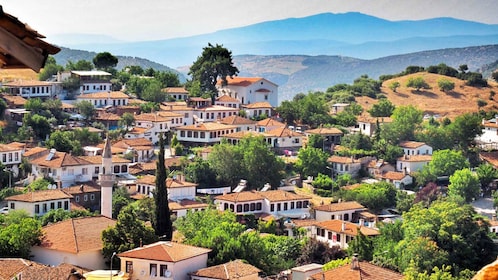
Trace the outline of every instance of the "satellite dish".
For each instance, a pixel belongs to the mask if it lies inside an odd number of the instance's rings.
[[[172,271],[166,270],[165,275],[166,278],[170,278],[172,273],[170,272]]]

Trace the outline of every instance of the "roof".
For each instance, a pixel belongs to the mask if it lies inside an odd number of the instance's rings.
[[[374,117],[362,115],[361,115],[357,117],[357,122],[361,122],[365,123],[376,124],[378,120],[379,123],[390,123],[393,121],[392,118],[388,117]]]
[[[4,68],[30,68],[38,73],[42,67],[43,67],[49,55],[57,54],[61,49],[40,39],[46,38],[28,25],[22,22],[15,17],[9,14],[4,12],[2,7],[0,5],[0,27],[1,31],[0,48],[0,65]]]
[[[22,97],[23,96],[16,95],[12,95],[2,94],[2,98],[8,103],[10,103],[14,105],[15,106],[24,106],[27,101],[28,100]]]
[[[72,73],[79,76],[110,76],[113,74],[103,71],[99,70],[95,70],[85,71],[75,70],[77,71],[71,71],[71,73]]]
[[[0,144],[0,152],[10,152],[17,151],[21,151],[24,149],[21,147],[19,147],[15,145],[5,144]]]
[[[38,147],[34,147],[24,152],[23,155],[24,157],[28,157],[36,154],[41,153],[48,151],[48,149],[44,147],[40,147],[36,146]]]
[[[270,104],[269,102],[256,102],[254,103],[242,105],[243,108],[251,109],[266,108],[273,108]]]
[[[367,262],[361,261],[359,264],[359,269],[352,269],[351,265],[348,264],[322,272],[311,275],[310,279],[315,280],[331,280],[335,279],[348,280],[387,280],[385,279],[394,280],[401,280],[405,278],[403,275],[397,272],[384,268],[375,265]]]
[[[209,205],[207,203],[203,203],[195,200],[182,199],[184,200],[174,201],[170,200],[168,204],[171,211],[186,210],[190,209],[207,208]]]
[[[189,182],[176,180],[177,179],[167,178],[166,181],[166,187],[169,188],[176,188],[191,187],[195,187],[198,185],[197,184]],[[151,175],[144,175],[135,182],[138,184],[151,185],[155,185],[156,177],[157,176]]]
[[[341,220],[329,220],[316,223],[316,227],[324,228],[329,231],[346,234],[352,236],[357,236],[359,230],[363,234],[367,236],[373,236],[381,234],[377,229],[372,228],[358,225],[353,223]],[[343,223],[345,226],[345,230],[342,229]]]
[[[401,180],[405,178],[406,176],[410,176],[409,175],[402,172],[388,171],[382,174],[381,174],[380,178],[391,180]]]
[[[257,275],[261,270],[256,267],[245,262],[241,260],[235,260],[227,263],[209,267],[201,269],[192,273],[193,276],[210,278],[227,280],[234,279],[244,278],[255,274]]]
[[[50,86],[53,84],[52,83],[44,81],[30,80],[14,80],[16,81],[6,82],[8,83],[3,83],[3,86],[8,87],[27,87],[46,86]]]
[[[337,156],[333,155],[327,159],[328,162],[339,163],[346,164],[357,163],[360,162],[350,157]]]
[[[262,79],[261,77],[239,77],[235,76],[233,77],[227,77],[227,85],[233,86],[237,86],[246,87]],[[217,85],[221,85],[222,84],[222,80],[220,78],[217,82]]]
[[[241,102],[237,99],[228,95],[225,94],[217,98],[216,99],[217,102],[232,102],[239,103]]]
[[[400,161],[409,162],[428,162],[432,160],[432,155],[405,155],[397,159]]]
[[[266,133],[259,132],[251,130],[247,131],[248,130],[244,131],[240,131],[228,134],[223,135],[222,137],[226,138],[237,139],[241,139],[247,137],[270,137],[270,135]]]
[[[124,92],[118,91],[114,91],[110,92],[104,92],[88,93],[77,96],[77,99],[129,99],[130,97],[126,94]]]
[[[126,149],[129,147],[144,146],[149,146],[153,147],[153,142],[145,138],[135,138],[133,139],[123,139],[113,144],[112,143],[112,147],[116,147]]]
[[[269,126],[285,126],[287,125],[283,123],[270,118],[266,118],[266,119],[261,120],[256,123],[257,126],[262,126],[266,127]]]
[[[52,250],[62,251],[76,254],[81,252],[96,251],[102,250],[103,246],[102,236],[102,232],[109,227],[115,226],[116,221],[104,216],[97,216],[93,217],[86,217],[74,218],[48,225],[42,228],[43,236],[40,247]]]
[[[72,156],[71,154],[63,152],[58,152],[56,151],[53,157],[48,161],[46,156],[36,158],[31,161],[31,164],[36,165],[53,168],[59,168],[69,166],[88,165],[93,164],[82,157]]]
[[[280,127],[273,129],[265,132],[271,136],[274,136],[282,138],[283,137],[302,137],[303,135],[302,133],[296,132],[291,130],[286,127]]]
[[[189,92],[183,87],[167,87],[160,90],[163,92],[172,94],[173,93],[189,94]]]
[[[309,129],[311,130],[306,130],[305,133],[309,134],[328,135],[343,135],[343,133],[340,129],[334,128],[327,128],[319,127],[321,128]]]
[[[327,204],[323,205],[315,206],[314,209],[319,211],[332,212],[342,211],[353,210],[362,210],[366,209],[366,207],[355,201],[349,201],[347,202],[343,202]]]
[[[42,264],[28,260],[20,258],[0,258],[0,280],[8,280],[12,279],[17,276],[20,272],[23,272],[30,268],[41,268],[45,266]]]
[[[498,166],[498,151],[493,151],[495,152],[483,152],[479,153],[479,157],[483,160],[496,167]]]
[[[171,119],[167,117],[159,114],[157,113],[143,113],[134,116],[135,120],[135,122],[138,121],[159,122],[166,122]]]
[[[228,125],[217,123],[210,122],[208,123],[203,123],[178,127],[175,129],[179,130],[183,130],[202,131],[214,131],[230,129],[235,129],[238,127],[233,125]]]
[[[72,186],[67,187],[62,189],[62,191],[66,193],[71,195],[85,193],[100,192],[100,189],[97,184],[94,184],[90,182],[85,182],[87,183],[84,183]]]
[[[423,142],[411,141],[403,141],[399,143],[399,146],[403,148],[407,148],[412,149],[418,148],[424,145],[426,145],[427,144]]]
[[[473,280],[485,280],[498,279],[498,259],[493,262],[487,265],[480,269],[477,273],[472,279]]]
[[[160,241],[155,243],[141,247],[140,247],[118,254],[119,258],[125,258],[140,259],[162,261],[176,263],[185,260],[211,252],[211,249],[202,248],[188,245],[180,243]]]
[[[52,189],[50,190],[40,190],[12,196],[5,198],[5,200],[10,201],[15,201],[28,202],[30,203],[47,201],[54,200],[65,199],[69,199],[73,197],[59,189]]]
[[[310,199],[310,197],[289,192],[281,190],[271,190],[263,192],[257,191],[250,191],[236,192],[228,194],[221,195],[216,197],[216,199],[221,200],[235,202],[241,202],[261,200],[266,199],[272,202],[283,201],[297,200]]]

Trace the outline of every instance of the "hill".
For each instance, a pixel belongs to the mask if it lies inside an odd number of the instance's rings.
[[[498,26],[449,18],[436,18],[424,20],[404,21],[390,21],[359,13],[352,12],[340,14],[326,13],[300,18],[291,18],[264,22],[247,26],[222,30],[208,34],[163,40],[135,42],[120,42],[110,39],[106,40],[101,36],[96,36],[93,41],[91,37],[85,36],[85,42],[74,37],[58,38],[57,44],[72,48],[99,52],[108,51],[116,55],[141,57],[174,67],[179,67],[191,64],[201,52],[208,42],[222,44],[237,56],[246,54],[261,55],[333,55],[354,57],[362,59],[370,59],[408,53],[446,48],[455,48],[481,45],[498,44]]]
[[[498,92],[498,84],[492,83],[487,87],[484,88],[472,87],[465,85],[465,81],[455,78],[425,72],[421,72],[392,79],[383,82],[381,90],[392,103],[397,106],[403,106],[412,105],[424,111],[424,114],[432,116],[447,117],[452,119],[459,115],[466,113],[478,112],[481,109],[486,110],[498,110],[498,97],[491,94],[492,91]],[[430,85],[431,89],[416,91],[412,88],[406,87],[406,83],[411,78],[420,76]],[[437,81],[442,78],[449,80],[455,84],[455,88],[450,92],[446,93],[439,90]],[[368,97],[357,97],[356,100],[366,111],[370,108],[379,101]],[[401,86],[394,93],[388,86],[395,81],[399,82]],[[481,108],[478,105],[478,100],[486,101],[487,105]]]

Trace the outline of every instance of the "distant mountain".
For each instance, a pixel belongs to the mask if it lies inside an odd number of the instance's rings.
[[[381,57],[428,50],[498,44],[498,25],[491,25],[449,18],[441,18],[413,21],[390,21],[358,13],[349,13],[339,14],[325,13],[302,18],[292,18],[265,22],[242,27],[223,30],[209,34],[164,40],[137,42],[117,42],[113,39],[105,40],[101,37],[94,39],[88,36],[85,44],[75,40],[59,41],[61,45],[98,52],[108,51],[115,55],[142,57],[166,65],[177,67],[191,64],[200,54],[208,42],[222,44],[236,55],[250,54],[255,55],[333,55],[348,56],[364,59],[372,59]]]
[[[498,45],[432,50],[385,57],[376,59],[368,60],[342,56],[315,56],[293,55],[266,56],[246,55],[234,57],[234,62],[240,71],[239,76],[257,76],[266,78],[279,85],[279,101],[291,99],[296,93],[306,93],[310,91],[323,91],[336,84],[343,83],[351,84],[353,80],[365,74],[374,79],[378,79],[380,75],[399,73],[411,65],[426,67],[432,65],[444,63],[457,69],[460,65],[467,64],[470,71],[476,71],[498,60]]]
[[[178,71],[169,67],[153,61],[146,59],[137,57],[123,56],[116,56],[118,59],[118,63],[116,67],[119,70],[131,65],[136,65],[141,67],[144,69],[152,68],[159,71],[167,71],[177,73],[181,82],[184,82],[186,79],[184,75]],[[68,61],[76,62],[82,60],[92,61],[97,53],[88,51],[70,49],[65,47],[61,47],[61,51],[54,56],[54,57],[59,65],[65,66]]]

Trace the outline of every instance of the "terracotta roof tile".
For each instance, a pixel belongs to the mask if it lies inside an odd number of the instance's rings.
[[[323,205],[315,206],[314,209],[319,211],[332,212],[340,211],[355,210],[362,210],[366,209],[366,207],[355,201],[347,201],[349,202],[344,202],[327,204]]]
[[[167,242],[161,241],[152,244],[137,248],[118,254],[119,257],[124,258],[124,257],[129,258],[138,259],[155,260],[159,261],[172,262],[174,263],[211,252],[211,249],[202,248],[174,242]]]
[[[228,134],[227,134],[223,136],[224,138],[241,139],[247,137],[270,137],[270,135],[269,134],[255,131],[240,131]]]
[[[59,189],[54,189],[52,190],[41,190],[7,197],[5,200],[10,201],[14,201],[31,202],[29,203],[38,202],[62,199],[69,199],[73,197]]]
[[[310,199],[312,198],[309,196],[304,195],[296,194],[295,193],[281,190],[270,190],[268,191],[260,192],[260,195],[272,202],[283,201]]]
[[[252,125],[256,124],[256,122],[247,118],[242,117],[237,115],[232,115],[219,120],[219,123],[230,125]]]
[[[192,209],[197,208],[207,208],[209,205],[207,203],[203,203],[195,200],[192,200],[185,199],[178,201],[174,201],[170,200],[168,206],[169,204],[169,209],[173,211],[184,210]]]
[[[156,113],[144,113],[142,114],[135,115],[135,121],[139,121],[156,122],[166,122],[171,119],[160,115]]]
[[[1,144],[0,142],[0,152],[7,152],[20,151],[24,148],[21,148],[15,145],[5,144]]]
[[[266,199],[272,202],[283,201],[297,200],[310,199],[310,197],[289,192],[280,190],[272,190],[263,192],[255,191],[248,191],[238,192],[217,196],[216,199],[227,201],[235,202],[239,202],[254,201],[259,200]]]
[[[95,118],[96,120],[107,121],[118,121],[122,118],[118,115],[113,113],[104,112],[100,112]]]
[[[242,105],[243,108],[251,109],[266,108],[273,108],[270,104],[269,102],[256,102],[254,103]]]
[[[73,279],[74,275],[75,271],[81,275],[85,273],[90,272],[90,270],[74,265],[66,263],[62,263],[57,266],[51,266],[35,267],[31,267],[24,271],[22,277],[23,280],[54,279]]]
[[[400,161],[409,162],[428,162],[432,160],[432,155],[405,155],[397,159]]]
[[[359,264],[359,269],[352,269],[350,263],[339,267],[315,274],[310,277],[313,280],[333,280],[337,279],[346,280],[401,280],[405,278],[402,274],[391,270],[374,265],[367,262],[361,261]]]
[[[98,216],[94,217],[89,217],[73,218],[45,226],[42,229],[44,235],[40,246],[47,249],[68,252],[76,254],[82,252],[101,250],[103,246],[102,235],[102,231],[116,224],[116,221],[103,216]]]
[[[78,156],[85,161],[89,162],[93,164],[102,164],[102,156],[100,155],[96,155],[98,156]],[[112,156],[112,163],[130,163],[131,161],[125,158],[118,156]]]
[[[9,103],[13,104],[15,106],[23,106],[26,104],[27,100],[21,96],[15,95],[9,95],[3,94],[2,97],[5,100]]]
[[[498,167],[498,151],[493,151],[495,152],[483,152],[479,153],[480,158],[485,161],[489,163],[495,167],[495,168]]]
[[[6,280],[15,279],[20,272],[23,272],[30,268],[43,268],[44,265],[28,260],[20,258],[0,258],[0,280]]]
[[[127,149],[128,147],[143,146],[149,146],[153,147],[153,142],[145,138],[136,138],[134,139],[124,139],[112,144],[113,147],[117,147]]]
[[[312,129],[304,131],[308,134],[312,134],[325,135],[343,135],[343,133],[340,129],[334,128],[315,128],[317,129]]]
[[[161,89],[162,92],[169,93],[176,93],[189,94],[189,92],[183,87],[168,87]]]
[[[233,125],[228,125],[217,123],[210,122],[208,123],[204,123],[192,125],[177,127],[177,130],[181,130],[202,131],[215,131],[231,129],[235,129],[238,127]]]
[[[240,103],[240,101],[239,100],[235,98],[225,94],[226,95],[219,96],[221,97],[216,98],[216,101],[221,102],[231,102]]]
[[[347,164],[352,163],[356,163],[360,162],[350,157],[336,156],[335,155],[330,157],[329,157],[327,161],[329,162],[338,163]]]
[[[62,189],[62,191],[68,194],[72,195],[76,194],[89,193],[96,192],[100,192],[100,188],[97,184],[87,182],[80,184],[76,185],[67,187]]]
[[[81,157],[73,156],[68,153],[62,152],[55,152],[54,156],[48,161],[46,156],[37,158],[32,160],[30,164],[46,167],[53,168],[57,168],[69,166],[89,165],[93,163],[86,160]]]
[[[352,236],[357,236],[359,230],[363,234],[369,236],[373,236],[378,235],[381,233],[376,229],[358,225],[350,222],[339,220],[326,220],[328,221],[317,222],[316,227],[324,228],[329,231],[346,234]],[[345,231],[342,230],[343,222],[345,225]]]
[[[259,192],[247,191],[243,191],[245,192],[236,192],[222,195],[216,196],[216,199],[233,202],[242,202],[253,201],[262,200],[264,199],[260,194]]]
[[[403,148],[407,148],[412,149],[420,147],[424,145],[426,145],[427,144],[423,142],[411,141],[403,141],[399,143],[399,146]]]
[[[77,96],[77,99],[129,99],[130,97],[126,94],[124,92],[118,91],[113,91],[111,92],[102,92],[90,93],[84,94]]]
[[[235,76],[231,78],[229,77],[227,77],[227,85],[234,86],[239,86],[246,87],[262,79],[263,78],[257,77],[239,77]],[[221,85],[222,81],[220,78],[217,82],[217,85]]]
[[[245,262],[241,260],[235,260],[227,263],[209,267],[201,269],[191,274],[194,276],[215,279],[229,280],[242,278],[247,279],[251,279],[255,280],[258,279],[258,274],[261,270],[256,267]],[[256,276],[253,278],[248,278],[248,276]]]
[[[283,123],[270,118],[268,118],[257,122],[257,126],[261,126],[265,127],[272,126],[285,126],[287,125]]]
[[[272,136],[281,137],[300,137],[304,136],[304,134],[297,132],[291,130],[286,127],[280,127],[267,131],[266,133]]]
[[[34,147],[28,150],[23,153],[23,156],[27,157],[48,151],[48,149],[44,147],[40,147],[36,146],[38,147]]]
[[[393,120],[389,117],[374,117],[363,115],[361,115],[357,117],[357,122],[361,122],[365,123],[376,124],[377,122],[377,120],[380,124],[385,123],[391,123]]]
[[[388,171],[380,175],[380,178],[391,180],[401,180],[407,176],[409,176],[408,175],[402,172]]]

